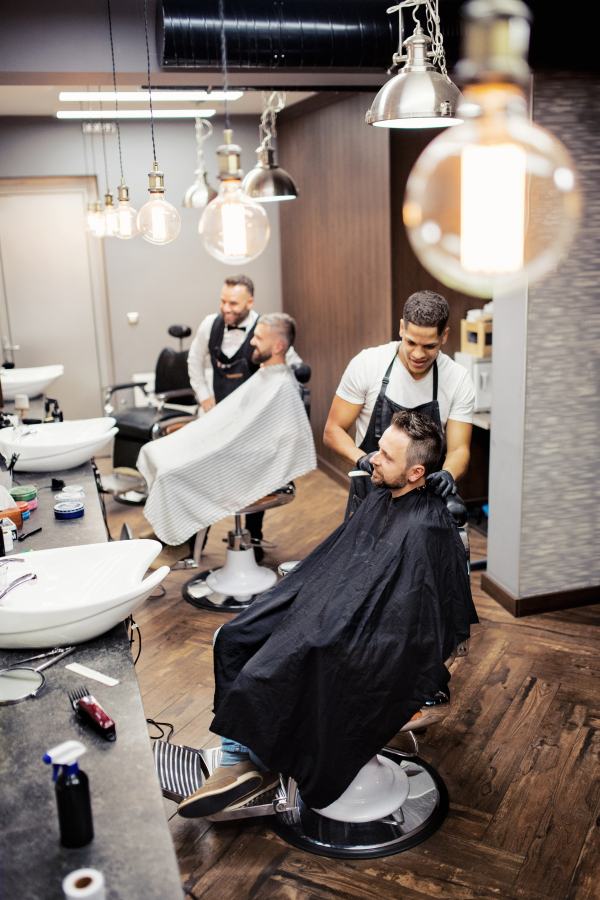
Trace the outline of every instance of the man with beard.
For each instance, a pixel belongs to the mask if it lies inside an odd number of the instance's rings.
[[[144,512],[157,537],[166,544],[179,545],[212,524],[240,510],[317,466],[311,429],[295,376],[286,362],[286,354],[295,337],[295,320],[282,312],[260,317],[250,341],[257,371],[238,388],[214,407],[211,411],[170,435],[144,445],[138,458],[137,467],[148,483],[149,493]]]
[[[362,768],[427,703],[446,690],[450,675],[444,664],[458,644],[470,637],[470,624],[478,622],[470,591],[465,551],[456,524],[443,499],[426,485],[426,477],[439,462],[443,436],[430,417],[408,409],[395,413],[372,458],[372,488],[355,513],[283,579],[217,633],[215,645],[215,717],[210,729],[222,737],[222,764],[198,791],[180,803],[179,812],[183,817],[199,817],[242,806],[277,782],[278,773],[296,780],[304,804],[320,810],[338,799]]]

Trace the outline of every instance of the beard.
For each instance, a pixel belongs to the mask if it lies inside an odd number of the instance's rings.
[[[406,469],[395,477],[397,478],[386,481],[380,473],[376,470],[374,470],[371,478],[372,483],[377,487],[385,488],[391,490],[403,489],[406,485],[408,481],[407,475],[407,471]]]
[[[253,353],[252,358],[252,362],[259,365],[264,363],[270,360],[272,356],[272,352],[267,350],[260,352],[257,347]]]

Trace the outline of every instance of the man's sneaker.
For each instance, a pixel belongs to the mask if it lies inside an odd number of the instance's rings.
[[[278,773],[271,771],[262,773],[262,782],[260,786],[236,802],[231,803],[222,811],[227,811],[239,809],[245,806],[253,800],[276,787],[280,784],[280,778]]]
[[[432,700],[428,702],[422,707],[420,711],[414,714],[410,721],[403,726],[398,733],[403,733],[409,731],[421,731],[433,724],[443,721],[451,710],[451,706],[449,693],[439,691]]]
[[[181,802],[178,807],[178,814],[186,818],[195,818],[209,816],[221,811],[226,807],[241,800],[249,794],[259,792],[263,783],[263,776],[252,762],[248,760],[236,764],[232,766],[218,767],[202,786],[193,794]]]

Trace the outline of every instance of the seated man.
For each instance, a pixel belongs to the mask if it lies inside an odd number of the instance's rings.
[[[286,353],[295,338],[295,321],[283,312],[261,316],[251,342],[254,348],[253,361],[261,366],[254,375],[206,414],[177,431],[142,447],[136,466],[148,482],[149,494],[144,513],[158,538],[166,544],[179,545],[201,530],[247,506],[299,476],[316,468],[316,457],[311,429],[294,374],[285,361]]]
[[[372,481],[379,489],[369,493],[355,513],[283,579],[219,632],[215,641],[216,714],[210,729],[223,737],[223,762],[203,787],[180,804],[179,813],[186,817],[210,815],[231,805],[239,807],[274,783],[274,771],[295,778],[304,803],[316,809],[327,807],[345,791],[360,770],[425,704],[447,685],[450,675],[444,664],[458,644],[469,637],[471,624],[478,622],[470,591],[465,552],[457,527],[443,500],[427,487],[424,480],[440,459],[442,434],[429,417],[410,410],[395,413],[374,454]]]

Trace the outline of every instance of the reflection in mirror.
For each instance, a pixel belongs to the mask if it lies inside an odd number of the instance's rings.
[[[41,673],[29,668],[14,668],[0,673],[0,704],[5,703],[17,702],[23,700],[37,692],[44,683],[44,678]]]

